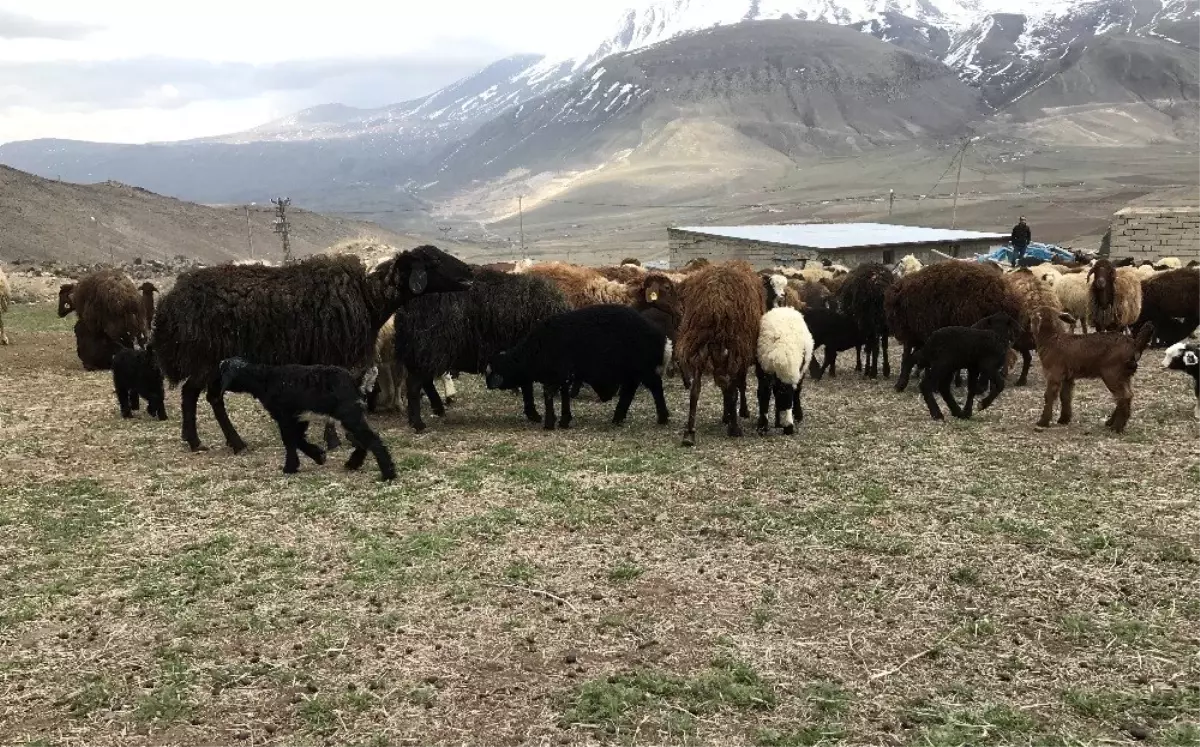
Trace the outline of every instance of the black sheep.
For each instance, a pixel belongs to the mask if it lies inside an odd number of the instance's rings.
[[[493,270],[477,269],[470,289],[463,293],[434,295],[415,299],[395,315],[395,352],[397,365],[405,370],[408,423],[417,432],[425,429],[420,410],[422,390],[429,396],[431,409],[439,417],[445,413],[443,402],[433,385],[434,379],[448,372],[482,373],[497,353],[516,344],[540,322],[569,309],[565,296],[552,282],[534,275],[501,273]],[[524,397],[524,413],[530,421],[537,422],[540,418],[534,402],[532,381],[519,386]]]
[[[879,374],[879,359],[882,354],[883,377],[890,377],[890,365],[888,357],[888,329],[885,311],[885,295],[896,278],[884,264],[871,262],[856,266],[847,277],[839,292],[839,305],[841,310],[853,320],[861,332],[866,350],[865,376],[876,379]]]
[[[805,309],[802,313],[814,342],[814,349],[824,347],[824,363],[818,364],[814,353],[810,368],[810,372],[814,379],[819,380],[827,370],[832,378],[836,375],[836,359],[839,352],[857,348],[866,342],[853,318],[839,311],[828,309]]]
[[[639,384],[648,388],[654,400],[659,424],[667,424],[669,416],[663,392],[662,375],[671,358],[671,348],[665,335],[650,324],[635,309],[620,305],[596,305],[562,313],[551,317],[532,330],[526,338],[514,347],[497,355],[487,370],[488,389],[506,389],[528,382],[542,383],[544,395],[544,426],[548,431],[555,428],[554,397],[556,391],[562,395],[562,412],[558,427],[568,428],[572,419],[570,407],[570,387],[574,380],[590,386],[604,403],[620,392],[613,418],[613,424],[623,423]]]
[[[1195,416],[1200,420],[1200,343],[1192,339],[1175,343],[1166,350],[1162,364],[1165,369],[1183,371],[1193,378],[1194,391],[1197,397],[1197,402],[1194,412]]]
[[[368,451],[375,455],[383,480],[394,480],[396,472],[391,456],[383,442],[366,421],[364,387],[369,390],[374,381],[360,385],[346,368],[326,365],[264,365],[250,363],[236,356],[219,363],[218,391],[222,394],[226,391],[247,393],[256,398],[277,423],[286,451],[283,473],[292,474],[299,470],[299,450],[318,464],[325,464],[325,451],[306,440],[307,423],[304,419],[314,414],[326,416],[341,423],[354,448],[344,468],[354,471],[362,466]]]
[[[89,371],[110,369],[114,355],[120,350],[121,345],[109,337],[101,330],[93,329],[88,321],[78,320],[74,326],[74,332],[76,343],[77,355],[82,363],[84,370]]]
[[[955,326],[942,327],[929,335],[924,344],[915,354],[916,363],[926,369],[920,385],[921,394],[933,419],[940,420],[944,418],[934,398],[934,391],[939,392],[953,416],[966,419],[971,417],[975,395],[981,391],[984,377],[990,382],[991,390],[980,402],[979,410],[987,409],[1004,388],[1004,372],[1008,352],[1019,331],[1018,322],[1011,316],[1001,311],[982,319],[971,327]],[[960,409],[951,391],[951,379],[963,368],[968,370],[967,384],[968,389],[965,409]]]
[[[160,420],[167,420],[165,405],[164,380],[150,349],[140,349],[122,348],[113,357],[112,363],[113,381],[115,391],[123,418],[132,418],[132,412],[139,409],[139,399],[147,399],[147,414]]]
[[[228,445],[237,453],[247,447],[231,423],[221,397],[217,370],[221,361],[235,356],[263,364],[337,365],[356,370],[365,369],[372,361],[377,335],[387,318],[412,298],[425,294],[464,290],[470,285],[471,267],[431,245],[398,253],[368,273],[358,257],[319,255],[282,267],[247,265],[223,265],[186,272],[161,300],[155,313],[153,340],[159,366],[172,386],[181,382],[182,437],[194,452],[202,448],[196,426],[196,404],[204,390]]]

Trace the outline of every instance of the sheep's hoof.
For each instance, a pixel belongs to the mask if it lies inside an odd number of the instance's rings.
[[[1057,421],[1059,425],[1069,425],[1072,418],[1068,416],[1069,417],[1060,417]]]
[[[131,419],[132,417],[132,413],[128,411],[122,411],[121,416],[122,418],[127,419]]]
[[[311,457],[314,462],[318,465],[324,465],[327,461],[325,453],[319,451]]]
[[[571,425],[571,420],[560,420],[557,426],[561,429],[569,429]]]
[[[733,438],[739,438],[743,436],[743,431],[736,423],[727,429],[727,433],[728,437]]]
[[[282,472],[285,474],[296,474],[299,470],[299,466],[293,466],[287,465],[282,468]]]
[[[669,416],[660,416],[656,421],[658,425],[667,425],[669,422]]]
[[[685,433],[683,438],[681,442],[681,446],[688,447],[693,447],[695,444],[695,433],[692,431],[690,431]]]
[[[940,411],[935,413],[930,413],[931,419],[935,421],[944,421],[944,416]]]
[[[794,425],[788,425],[783,427],[783,434],[786,436],[790,436],[794,435],[795,431]]]
[[[422,422],[418,422],[414,423],[409,423],[414,432],[419,433],[425,431],[427,426]]]
[[[761,436],[767,436],[770,429],[764,425],[758,425],[756,428],[756,432]]]
[[[555,430],[555,423],[552,421],[544,424],[543,429],[547,431],[551,431]]]
[[[525,416],[528,421],[536,423],[541,422],[542,418],[539,412],[535,410],[525,411]]]
[[[971,414],[966,412],[960,412],[958,413],[954,413],[954,417],[955,417],[961,420],[968,420],[971,418]]]
[[[456,397],[452,396],[446,396],[443,401],[446,406],[452,405],[456,403]]]
[[[380,482],[390,482],[396,479],[396,473],[392,473],[390,474],[382,474],[380,478]]]
[[[1048,420],[1039,420],[1035,425],[1036,428],[1043,429],[1047,429],[1051,426]]]
[[[168,420],[168,416],[164,413],[160,413],[156,418],[160,421],[164,421]]]

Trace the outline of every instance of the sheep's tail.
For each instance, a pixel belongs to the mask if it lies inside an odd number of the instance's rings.
[[[1155,330],[1152,322],[1146,322],[1138,333],[1135,339],[1135,361],[1138,360],[1152,339]]]

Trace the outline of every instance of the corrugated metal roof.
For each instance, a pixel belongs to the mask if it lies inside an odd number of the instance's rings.
[[[831,223],[827,224],[801,224],[677,227],[678,230],[726,238],[739,239],[818,249],[833,249],[976,240],[1008,240],[1007,234],[874,223]]]

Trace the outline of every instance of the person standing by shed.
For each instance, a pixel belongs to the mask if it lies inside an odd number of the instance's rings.
[[[1017,225],[1013,226],[1010,242],[1014,250],[1011,256],[1010,261],[1011,266],[1017,267],[1025,255],[1025,253],[1031,242],[1032,234],[1024,216],[1021,216]]]

